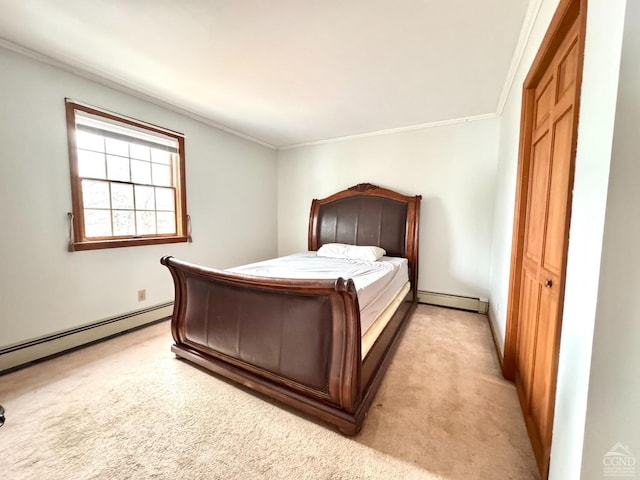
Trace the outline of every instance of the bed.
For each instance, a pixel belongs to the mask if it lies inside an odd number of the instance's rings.
[[[363,333],[357,283],[351,278],[283,278],[269,265],[259,263],[246,268],[220,270],[188,263],[169,256],[163,257],[160,262],[170,270],[175,285],[175,299],[171,327],[174,343],[172,350],[177,356],[334,426],[343,434],[352,435],[358,433],[408,320],[417,304],[419,214],[421,195],[407,196],[391,190],[364,183],[312,202],[308,230],[308,253],[300,255],[309,260],[334,244],[381,247],[392,263],[405,264],[407,281],[399,288],[396,280],[392,297],[376,307],[374,316]]]

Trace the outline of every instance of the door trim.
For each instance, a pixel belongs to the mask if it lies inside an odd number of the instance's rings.
[[[570,164],[569,192],[573,191],[573,181],[575,166],[577,131],[580,105],[579,101],[581,89],[586,25],[587,0],[561,0],[553,17],[523,85],[519,148],[510,273],[506,328],[502,372],[504,377],[511,380],[515,378],[517,355],[517,343],[525,229],[526,231],[527,204],[531,155],[533,122],[535,106],[535,90],[545,71],[552,61],[559,47],[576,19],[578,23],[578,52],[579,60],[577,68],[571,153]],[[555,393],[561,330],[566,267],[562,273],[558,311],[558,330],[557,341],[554,347],[553,376],[551,398],[555,398]],[[566,266],[571,208],[571,196],[567,203],[566,222],[566,236],[564,240],[562,263]],[[549,455],[545,455],[541,473],[544,479],[548,477]],[[555,405],[551,405],[549,415],[553,418]]]

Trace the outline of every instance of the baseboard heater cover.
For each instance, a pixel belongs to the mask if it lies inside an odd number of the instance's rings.
[[[487,313],[489,304],[487,299],[447,294],[418,290],[418,299],[420,303],[471,311],[483,314]]]
[[[84,325],[10,346],[0,349],[0,374],[7,373],[23,366],[96,341],[102,340],[115,335],[165,319],[171,316],[173,309],[173,301]]]

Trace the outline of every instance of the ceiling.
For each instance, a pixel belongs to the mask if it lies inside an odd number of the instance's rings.
[[[85,0],[0,0],[0,38],[116,83],[273,146],[281,147],[329,139],[495,113],[530,0]]]

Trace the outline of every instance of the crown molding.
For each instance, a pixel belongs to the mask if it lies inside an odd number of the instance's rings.
[[[544,0],[531,0],[525,16],[518,40],[516,45],[506,77],[498,102],[496,112],[497,116],[501,116],[503,112],[506,102],[513,87],[517,73],[522,61],[526,47],[530,39],[537,18]]]
[[[6,49],[68,72],[126,94],[187,117],[217,129],[276,151],[276,146],[231,128],[183,108],[161,99],[155,94],[140,86],[102,70],[94,68],[74,59],[59,60],[0,37],[0,46]]]
[[[401,127],[299,143],[281,146],[274,145],[231,128],[188,110],[161,99],[146,88],[102,70],[91,67],[75,59],[60,60],[12,42],[0,37],[0,47],[7,49],[121,92],[182,115],[222,131],[274,150],[286,150],[304,147],[397,133],[469,122],[499,117],[503,112],[506,101],[511,91],[535,23],[544,0],[531,0],[520,33],[502,90],[498,102],[496,112],[412,125]]]
[[[499,116],[495,113],[490,113],[464,117],[413,125],[377,131],[338,137],[283,146],[278,148],[279,151],[324,144],[344,141],[349,140],[378,136],[430,128],[463,123],[494,118]]]

